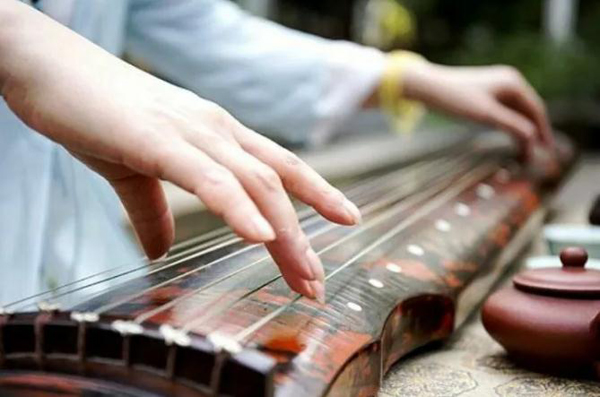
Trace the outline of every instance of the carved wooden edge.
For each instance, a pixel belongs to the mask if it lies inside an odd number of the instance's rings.
[[[483,278],[472,283],[454,299],[434,294],[417,296],[400,303],[385,322],[381,335],[378,339],[362,347],[338,373],[325,392],[325,397],[373,396],[377,394],[385,375],[393,364],[407,354],[427,344],[448,338],[452,333],[453,329],[463,323],[466,317],[466,309],[462,303],[463,295],[477,295],[476,301],[480,302],[486,294],[474,292],[475,288],[484,286],[491,287],[500,276],[509,266],[510,262],[518,258],[533,239],[535,229],[540,227],[543,223],[552,194],[559,190],[575,167],[578,155],[568,141],[562,141],[566,152],[559,157],[562,168],[560,174],[548,177],[543,170],[526,170],[526,175],[539,183],[538,187],[539,207],[527,215],[527,219],[511,237],[507,245],[490,259],[489,273]],[[425,332],[411,332],[410,328],[415,325],[416,317],[412,319],[403,306],[410,301],[419,302],[434,299],[447,303],[439,316],[433,316],[433,321],[439,320],[440,327],[432,327]],[[389,343],[408,338],[409,342],[395,351]],[[596,334],[600,339],[600,312],[594,322],[597,330]],[[409,337],[403,339],[393,328],[405,329],[404,335]],[[600,379],[600,358],[595,364],[595,371]],[[420,315],[431,316],[431,311],[421,310]],[[402,325],[390,326],[395,321]],[[489,287],[483,290],[489,291]]]
[[[384,376],[395,362],[410,352],[429,343],[445,339],[451,334],[454,326],[454,302],[452,298],[443,295],[427,293],[407,299],[400,303],[392,313],[388,316],[379,339],[363,347],[342,369],[327,389],[325,396],[330,397],[369,396],[376,395]]]
[[[72,320],[70,312],[39,312],[0,315],[0,370],[24,370],[45,373],[60,373],[118,381],[155,392],[186,397],[206,397],[224,395],[239,397],[261,396],[270,397],[274,395],[274,384],[275,360],[259,351],[247,347],[237,352],[231,352],[218,348],[206,338],[196,335],[189,335],[189,340],[182,344],[171,343],[157,327],[132,327],[129,333],[126,327],[115,327],[114,322],[126,323],[120,319],[104,318],[89,322]],[[0,375],[0,388],[3,383]]]
[[[380,337],[375,341],[363,347],[342,369],[327,389],[325,395],[328,397],[375,396],[385,375],[394,363],[407,354],[430,343],[447,339],[456,327],[464,321],[466,309],[460,305],[463,294],[472,289],[471,285],[454,299],[442,294],[424,294],[410,298],[397,305],[386,321]],[[546,213],[545,208],[540,208],[532,213],[519,231],[514,234],[504,250],[491,259],[492,277],[484,277],[485,285],[490,286],[509,265],[510,261],[515,259],[521,254],[533,237],[532,229],[541,224],[541,219]],[[428,325],[424,327],[419,325],[419,321],[425,321]],[[420,307],[421,310],[410,310],[411,307]],[[473,283],[478,288],[481,284]]]

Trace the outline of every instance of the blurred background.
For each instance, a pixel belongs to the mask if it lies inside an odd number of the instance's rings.
[[[573,137],[583,148],[600,151],[600,0],[485,0],[241,0],[236,0],[238,4],[254,14],[274,20],[284,25],[329,38],[350,40],[387,50],[399,48],[413,50],[436,62],[454,65],[481,65],[499,63],[513,65],[521,71],[546,100],[555,126]],[[438,122],[445,122],[436,115],[429,115]]]
[[[600,152],[600,0],[452,0],[231,0],[254,15],[269,19],[289,27],[328,38],[349,40],[387,50],[406,49],[417,52],[434,62],[452,65],[475,65],[508,64],[518,68],[546,100],[554,126],[573,138],[586,152]],[[345,140],[322,150],[299,153],[308,163],[332,182],[343,178],[340,169],[347,174],[355,171],[352,158],[410,158],[409,148],[419,151],[455,138],[450,131],[469,133],[455,120],[430,112],[425,117],[410,144],[397,145],[398,134],[368,145],[374,155],[366,155],[360,140],[357,144],[345,134]],[[176,216],[178,241],[198,235],[222,224],[219,218],[203,210],[196,198],[166,183],[170,204]],[[345,144],[360,153],[348,151]],[[373,132],[369,131],[371,141]]]

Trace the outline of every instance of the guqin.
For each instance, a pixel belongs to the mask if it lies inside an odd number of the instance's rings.
[[[367,172],[341,184],[344,192],[360,206],[365,221],[355,228],[331,224],[308,209],[298,209],[302,225],[326,268],[327,302],[323,305],[290,292],[263,247],[246,243],[221,229],[176,246],[165,260],[116,268],[20,301],[4,305],[0,317],[0,390],[2,395],[27,396],[82,395],[107,396],[374,396],[386,371],[405,354],[428,343],[446,338],[488,289],[498,273],[528,241],[528,234],[539,222],[549,196],[565,171],[521,167],[509,148],[502,145],[485,145],[483,139],[468,139],[403,164]],[[569,150],[560,150],[563,170],[573,160]]]

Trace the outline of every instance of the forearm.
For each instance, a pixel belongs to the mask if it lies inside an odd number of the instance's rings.
[[[321,131],[334,129],[346,117],[359,108],[366,92],[370,90],[380,71],[383,56],[378,51],[343,42],[335,42],[292,30],[248,15],[231,2],[212,0],[180,0],[174,5],[167,2],[132,1],[129,16],[127,51],[130,56],[168,79],[224,106],[245,124],[293,143],[302,144],[308,137],[317,136]]]
[[[0,1],[0,92],[10,108],[18,117],[32,128],[56,141],[69,141],[68,137],[83,131],[94,132],[87,135],[78,135],[80,140],[100,133],[107,134],[114,133],[115,128],[132,122],[132,116],[125,112],[122,103],[129,100],[130,92],[124,85],[118,92],[110,83],[117,75],[134,85],[141,81],[147,83],[157,80],[141,78],[145,73],[127,64],[80,36],[34,9],[15,1]],[[107,103],[106,98],[112,98]]]
[[[17,74],[26,74],[28,65],[20,60],[19,47],[25,44],[27,40],[24,36],[27,30],[22,29],[28,25],[28,19],[31,19],[31,12],[28,7],[17,1],[4,1],[0,3],[0,92],[2,92],[8,79]]]

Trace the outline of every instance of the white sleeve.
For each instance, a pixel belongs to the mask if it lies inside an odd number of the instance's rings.
[[[144,0],[131,0],[128,27],[127,52],[134,59],[144,63],[161,76],[223,106],[249,127],[291,144],[317,144],[327,140],[351,115],[358,111],[362,103],[378,83],[383,70],[384,56],[380,51],[344,41],[332,41],[288,29],[277,24],[250,16],[228,1],[216,0],[180,0],[176,1]]]

